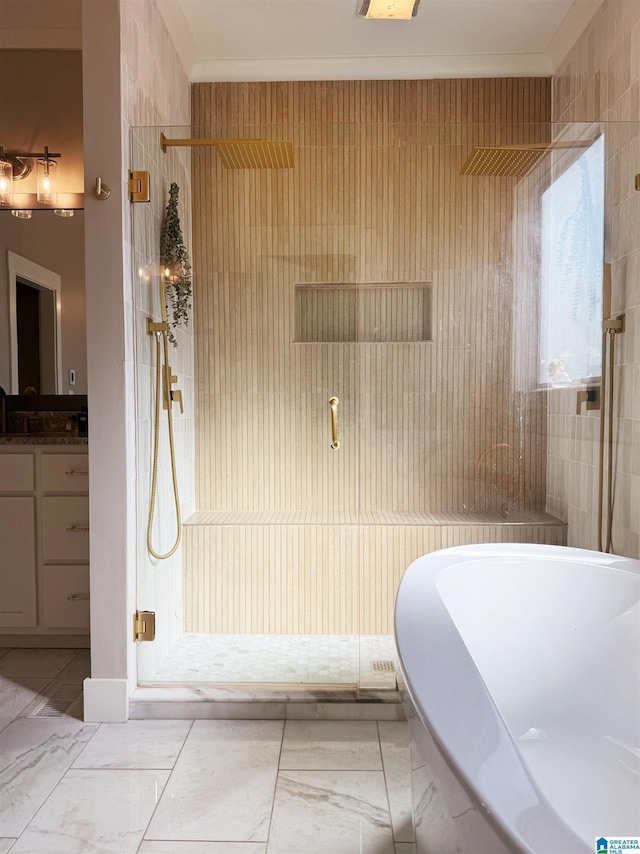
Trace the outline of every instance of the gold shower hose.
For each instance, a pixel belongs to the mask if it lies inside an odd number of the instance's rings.
[[[601,407],[605,406],[606,400],[606,418],[602,407],[600,415],[598,513],[598,550],[610,553],[612,546],[613,507],[613,459],[614,399],[615,329],[604,329],[602,335],[602,379],[601,384],[602,400]],[[604,467],[605,443],[607,447],[607,488],[606,505],[604,499]],[[603,541],[603,522],[606,522],[606,535]],[[609,339],[609,347],[607,353],[607,339]]]
[[[161,384],[161,355],[160,340],[162,336],[163,344],[164,365],[168,368],[168,332],[154,332],[156,341],[156,368],[153,457],[151,489],[148,518],[147,535],[147,550],[156,559],[163,560],[172,556],[177,550],[181,540],[181,515],[177,479],[173,430],[171,390],[169,384],[169,371],[165,372],[165,397],[168,404],[168,429],[174,500],[177,529],[175,541],[171,549],[167,552],[162,554],[155,551],[152,544],[152,530],[157,489],[158,449],[159,441]]]

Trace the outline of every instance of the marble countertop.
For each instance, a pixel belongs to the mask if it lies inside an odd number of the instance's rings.
[[[18,433],[0,435],[0,445],[88,445],[88,438],[65,434],[60,433],[56,434]]]

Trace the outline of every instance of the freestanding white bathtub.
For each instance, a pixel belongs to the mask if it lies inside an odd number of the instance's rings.
[[[597,837],[640,837],[640,562],[601,553],[553,546],[501,544],[457,547],[429,554],[411,564],[403,577],[396,600],[395,629],[405,707],[412,731],[412,781],[418,854],[523,854],[593,854]]]

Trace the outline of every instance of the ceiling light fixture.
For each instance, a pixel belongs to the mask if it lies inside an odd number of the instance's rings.
[[[417,15],[420,3],[420,0],[359,0],[358,15],[369,19],[394,20],[410,20]]]

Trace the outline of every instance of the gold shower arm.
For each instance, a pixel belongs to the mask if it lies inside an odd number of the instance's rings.
[[[161,148],[164,154],[168,147],[186,147],[207,146],[211,147],[226,144],[260,143],[263,140],[257,139],[205,138],[168,138],[161,131]]]

